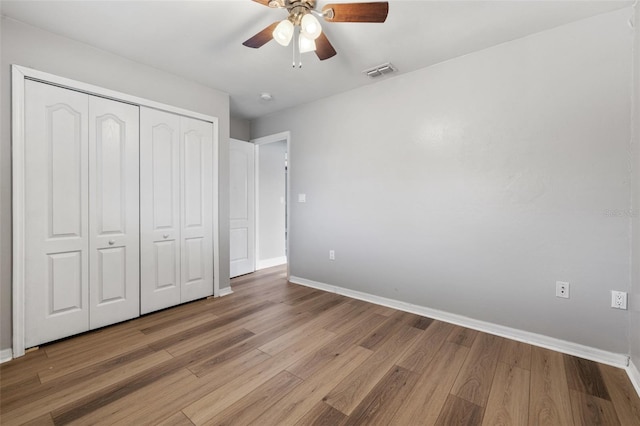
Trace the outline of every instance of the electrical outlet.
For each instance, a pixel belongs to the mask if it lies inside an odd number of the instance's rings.
[[[335,260],[335,251],[333,250],[329,250],[329,260]]]
[[[569,283],[567,282],[563,282],[557,281],[556,284],[556,297],[569,299]]]
[[[611,291],[611,308],[626,310],[627,308],[627,294],[626,292],[616,291]]]

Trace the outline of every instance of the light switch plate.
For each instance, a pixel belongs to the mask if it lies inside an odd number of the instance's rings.
[[[298,194],[298,202],[301,203],[305,203],[306,201],[306,194]]]

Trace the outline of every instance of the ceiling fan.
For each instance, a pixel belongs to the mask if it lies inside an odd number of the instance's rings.
[[[314,51],[320,60],[326,60],[336,55],[336,51],[323,32],[317,17],[321,17],[328,22],[361,22],[380,23],[385,22],[388,14],[388,2],[374,2],[327,4],[323,7],[321,13],[315,10],[316,0],[252,0],[271,8],[286,9],[290,15],[284,20],[275,22],[244,42],[244,46],[255,48],[261,47],[274,38],[281,45],[288,46],[293,38],[294,40],[294,57],[296,46],[300,53]],[[294,38],[297,27],[299,33],[297,38]]]

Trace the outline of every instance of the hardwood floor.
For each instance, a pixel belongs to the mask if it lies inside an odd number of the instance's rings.
[[[231,425],[555,425],[640,425],[640,400],[623,370],[434,320],[287,283],[283,268],[273,268],[232,280],[233,294],[224,298],[202,300],[44,346],[22,358],[0,365],[0,422],[4,425],[22,424]]]

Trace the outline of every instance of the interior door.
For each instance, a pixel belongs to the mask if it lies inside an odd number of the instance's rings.
[[[140,238],[141,298],[140,302],[142,314],[179,304],[181,300],[181,282],[180,261],[181,257],[180,182],[180,118],[176,115],[148,108],[140,107]]]
[[[180,145],[181,173],[181,239],[182,276],[181,303],[213,295],[213,124],[199,120],[180,116],[181,141]]]
[[[139,264],[139,107],[98,97],[89,96],[89,159],[90,277],[90,328],[96,328],[137,317],[140,311]]]
[[[26,348],[88,330],[89,326],[89,287],[88,246],[89,242],[87,186],[88,180],[88,95],[33,81],[25,81],[25,157],[26,161],[25,178],[26,225],[25,230],[26,258],[25,291],[25,316]]]
[[[231,139],[230,144],[230,272],[231,278],[241,275],[254,272],[255,268],[255,182],[254,153],[255,147],[252,143]]]

